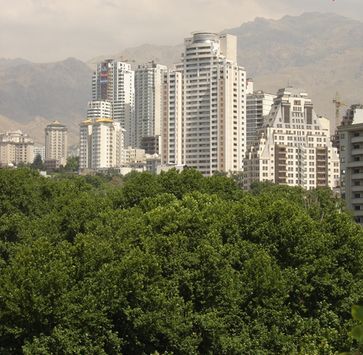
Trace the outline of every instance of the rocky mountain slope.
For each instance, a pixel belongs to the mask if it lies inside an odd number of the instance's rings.
[[[254,21],[223,31],[236,35],[238,39],[238,62],[245,67],[249,76],[254,78],[256,88],[272,92],[289,84],[305,88],[310,93],[318,113],[332,116],[334,111],[332,103],[332,99],[337,91],[347,104],[363,102],[363,23],[333,14],[307,13],[296,17],[286,16],[279,20],[270,20],[258,18]],[[71,58],[57,63],[37,64],[21,59],[12,60],[0,59],[0,115],[22,124],[33,121],[37,117],[47,120],[59,119],[69,126],[76,142],[78,123],[86,113],[86,104],[90,97],[92,65],[105,58],[101,56],[86,63]],[[135,65],[153,60],[170,66],[179,61],[183,45],[159,46],[147,45],[126,49],[110,57],[126,60]],[[0,120],[0,130],[5,128]]]

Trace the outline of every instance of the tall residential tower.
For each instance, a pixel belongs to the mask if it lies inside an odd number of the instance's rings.
[[[243,159],[246,145],[246,74],[245,69],[237,65],[237,37],[226,34],[221,35],[205,32],[197,32],[190,38],[185,39],[185,48],[182,58],[182,63],[176,67],[183,74],[183,163],[200,171],[205,175],[210,175],[218,171],[229,172],[238,172],[242,170]]]
[[[134,77],[134,72],[131,68],[131,64],[109,59],[99,64],[93,75],[92,84],[92,101],[107,101],[111,103],[112,120],[120,122],[121,126],[126,130],[125,135],[125,145],[133,145],[135,142],[135,138],[133,134],[135,122],[135,100]]]
[[[163,114],[164,89],[163,85],[164,75],[167,71],[167,67],[153,62],[144,65],[140,65],[135,72],[135,116],[136,120],[135,127],[135,142],[134,146],[145,149],[152,146],[150,153],[160,153],[161,147],[161,142]]]

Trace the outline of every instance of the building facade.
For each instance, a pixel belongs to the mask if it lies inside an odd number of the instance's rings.
[[[258,133],[258,141],[250,147],[246,156],[244,168],[244,185],[247,190],[254,181],[267,181],[292,186],[301,186],[308,190],[319,187],[329,187],[333,189],[337,188],[340,183],[339,159],[337,149],[333,147],[330,138],[329,121],[322,117],[318,117],[314,111],[312,101],[304,90],[292,88],[280,89],[269,114],[265,119],[262,127]]]
[[[174,70],[168,70],[164,75],[164,98],[162,128],[162,137],[161,142],[162,162],[168,164],[175,164],[179,165],[182,164],[183,132],[183,87],[182,73]]]
[[[262,126],[264,119],[269,113],[273,104],[273,101],[276,96],[272,94],[266,93],[261,90],[253,91],[253,85],[251,81],[249,86],[252,91],[247,93],[246,114],[246,143],[247,149],[258,139],[257,132]]]
[[[80,125],[80,170],[101,170],[121,167],[124,160],[125,160],[124,153],[124,130],[121,126],[121,123],[108,118],[96,118],[94,119],[85,119]]]
[[[136,148],[128,147],[129,148],[125,149],[125,158],[124,163],[125,165],[134,164],[144,163],[146,159],[145,154],[145,150]]]
[[[338,128],[339,153],[341,161],[341,196],[345,199],[347,206],[352,212],[357,222],[363,225],[363,105],[353,105],[347,110],[346,114],[343,118],[342,123]]]
[[[144,65],[140,65],[135,72],[135,113],[136,123],[134,128],[135,132],[135,140],[132,145],[138,148],[142,148],[142,140],[146,137],[154,137],[162,135],[163,109],[164,101],[164,75],[167,71],[167,67],[153,62]],[[160,154],[160,151],[155,151],[154,153]]]
[[[34,141],[27,135],[23,133],[19,130],[15,131],[11,131],[5,132],[0,133],[0,166],[9,166],[23,164],[29,164],[33,163],[34,159]]]
[[[54,121],[45,127],[45,162],[49,161],[53,161],[56,167],[58,167],[61,165],[65,166],[67,161],[67,147],[68,143],[67,138],[67,127],[58,121]]]
[[[87,117],[88,118],[92,119],[97,118],[107,118],[112,119],[113,115],[112,110],[112,103],[108,101],[101,101],[103,100],[98,101],[94,100],[96,101],[92,101],[88,102]]]
[[[135,95],[134,78],[135,74],[129,63],[109,59],[97,65],[97,68],[93,75],[92,84],[92,101],[107,101],[111,103],[112,119],[120,122],[122,127],[126,130],[125,135],[125,142],[126,146],[130,145],[134,145],[135,141],[134,131],[135,133]],[[103,117],[102,115],[92,117]]]
[[[237,64],[237,40],[235,36],[225,34],[221,35],[205,32],[197,32],[190,38],[185,39],[185,47],[181,63],[176,69],[182,73],[183,81],[183,123],[182,134],[183,138],[182,155],[183,164],[197,169],[205,175],[211,175],[217,171],[228,172],[238,172],[242,170],[246,141],[246,71]]]

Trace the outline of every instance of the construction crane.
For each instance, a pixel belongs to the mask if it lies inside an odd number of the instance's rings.
[[[332,103],[334,104],[335,108],[335,121],[333,127],[331,127],[333,135],[338,125],[339,123],[340,125],[339,119],[340,121],[340,108],[343,106],[348,106],[343,102],[341,101],[340,97],[338,92],[337,91],[335,98],[333,98]]]

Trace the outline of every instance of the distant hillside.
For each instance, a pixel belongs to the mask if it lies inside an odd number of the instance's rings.
[[[108,56],[100,56],[96,58],[91,59],[88,63],[93,69],[97,63],[107,58],[119,59],[125,61],[127,61],[136,67],[139,64],[143,64],[152,60],[158,63],[167,65],[171,67],[174,64],[180,62],[181,56],[182,51],[183,53],[183,45],[167,46],[144,44],[144,45],[136,47],[126,49],[119,53]]]
[[[244,24],[237,28],[224,31],[236,35],[238,39],[238,59],[240,64],[245,66],[249,76],[255,77],[256,87],[274,92],[279,88],[285,86],[289,83],[295,86],[304,87],[313,98],[317,111],[332,117],[334,111],[332,101],[337,91],[347,104],[363,101],[363,23],[334,14],[306,13],[298,17],[286,16],[280,20],[268,20],[259,18],[252,22]]]
[[[363,87],[362,83],[363,67],[363,23],[358,21],[334,14],[306,13],[299,16],[286,16],[279,20],[273,20],[258,18],[254,21],[243,24],[237,28],[228,29],[221,32],[237,35],[238,39],[238,62],[246,68],[248,76],[254,78],[257,88],[273,92],[289,84],[305,88],[313,98],[317,111],[330,117],[334,111],[332,100],[337,91],[347,104],[363,101]],[[152,60],[171,66],[173,64],[180,61],[180,56],[183,50],[183,45],[171,46],[160,46],[145,45],[128,49],[109,57],[114,58],[122,58],[133,64],[137,64]],[[100,57],[89,62],[90,65],[107,57]]]
[[[254,78],[256,88],[273,92],[289,84],[305,88],[312,98],[318,113],[333,116],[332,98],[337,91],[347,104],[363,102],[363,23],[333,14],[306,13],[298,17],[286,16],[279,20],[270,20],[258,18],[254,21],[223,31],[236,35],[238,39],[238,62],[246,68],[248,76]],[[170,66],[180,61],[183,45],[167,46],[142,45],[138,47],[126,49],[112,56],[102,56],[90,60],[87,64],[75,59],[68,59],[62,62],[45,64],[35,64],[22,59],[0,59],[0,114],[21,123],[32,121],[36,117],[42,117],[48,120],[59,119],[69,125],[75,141],[78,130],[78,123],[84,115],[91,90],[91,72],[96,63],[106,58],[119,58],[135,65],[153,60]]]
[[[61,62],[42,64],[33,63],[18,59],[12,60],[0,60],[0,114],[10,118],[18,122],[27,122],[37,116],[45,117],[50,120],[57,119],[68,122],[75,120],[79,120],[80,116],[85,114],[86,104],[90,97],[91,69],[82,62],[76,59],[69,58]]]

